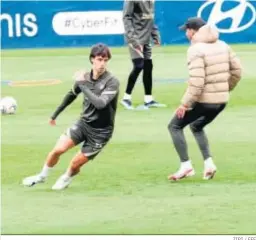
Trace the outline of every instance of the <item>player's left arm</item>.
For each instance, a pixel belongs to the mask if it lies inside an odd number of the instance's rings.
[[[161,41],[160,33],[158,28],[156,24],[154,24],[151,32],[151,36],[153,40],[155,45],[160,45]]]
[[[87,96],[89,102],[90,102],[98,109],[102,109],[106,107],[114,98],[119,92],[119,82],[117,79],[113,78],[110,80],[109,80],[105,87],[104,91],[102,92],[100,96],[98,96],[89,89],[85,84],[81,84],[80,87],[81,91]]]
[[[232,91],[236,86],[241,79],[242,73],[242,67],[241,62],[237,55],[236,54],[231,48],[232,47],[228,47],[229,49],[229,59],[230,71],[230,75],[231,75],[228,81],[229,85],[229,90]]]

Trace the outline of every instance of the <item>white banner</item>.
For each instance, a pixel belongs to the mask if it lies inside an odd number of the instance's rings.
[[[124,34],[124,29],[122,17],[123,14],[122,11],[93,11],[89,12],[60,12],[53,16],[52,25],[55,32],[59,35],[71,36],[72,35],[95,35],[118,34]]]

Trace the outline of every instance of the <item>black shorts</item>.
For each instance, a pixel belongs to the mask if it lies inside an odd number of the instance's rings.
[[[152,59],[152,48],[151,44],[146,44],[144,45],[143,46],[143,52],[141,56],[137,51],[136,51],[132,45],[128,45],[130,54],[132,60],[135,59],[142,58],[146,60],[148,60]]]
[[[81,148],[81,152],[83,153],[91,160],[100,152],[110,139],[112,136],[113,131],[113,127],[101,128],[94,128],[80,119],[71,127],[67,129],[66,134],[66,135],[70,137],[76,145],[77,145],[83,142],[83,144]]]

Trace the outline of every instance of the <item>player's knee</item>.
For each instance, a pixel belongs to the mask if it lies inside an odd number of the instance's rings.
[[[52,152],[54,153],[52,154],[59,156],[66,152],[68,150],[66,148],[62,147],[58,147],[54,148]]]
[[[144,67],[144,59],[142,58],[136,58],[138,59],[133,59],[133,69],[136,71],[141,71]]]
[[[181,130],[182,129],[181,126],[177,125],[173,119],[168,125],[168,129],[170,133]]]
[[[190,128],[193,133],[196,133],[202,131],[202,128],[198,126],[197,126],[194,124],[190,124]]]

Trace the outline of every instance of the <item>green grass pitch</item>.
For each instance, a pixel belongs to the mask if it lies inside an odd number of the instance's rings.
[[[165,80],[187,79],[186,46],[159,47],[154,49],[154,95],[157,100],[168,105],[166,109],[152,109],[148,111],[126,111],[119,105],[116,120],[116,128],[112,140],[98,157],[83,168],[81,172],[66,191],[52,192],[51,187],[59,176],[65,171],[71,158],[80,147],[75,148],[63,156],[46,183],[30,188],[22,187],[21,180],[25,177],[40,171],[45,158],[60,135],[78,118],[81,111],[81,96],[58,117],[56,127],[48,126],[48,119],[72,84],[72,76],[75,71],[84,68],[89,69],[88,49],[15,50],[2,51],[2,80],[10,81],[60,79],[62,83],[54,86],[14,87],[2,85],[2,96],[13,96],[18,102],[18,114],[11,116],[2,116],[1,172],[2,184],[2,234],[191,234],[238,234],[255,233],[256,205],[256,74],[255,67],[256,45],[233,45],[244,65],[243,80],[232,94],[230,103],[224,112],[206,130],[208,134],[214,158],[218,171],[213,181],[202,181],[203,161],[198,148],[188,128],[186,132],[190,155],[196,170],[196,176],[176,183],[168,182],[167,176],[179,168],[179,162],[166,127],[186,88],[186,83],[173,83]],[[121,81],[121,99],[131,65],[127,48],[112,48],[113,58],[109,64],[109,68]],[[133,98],[136,105],[143,103],[143,85],[137,82]]]

